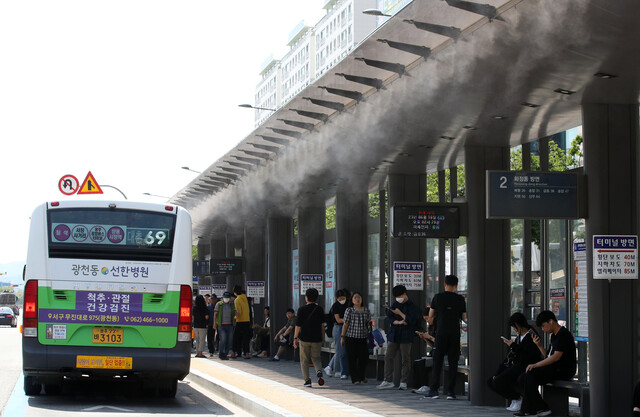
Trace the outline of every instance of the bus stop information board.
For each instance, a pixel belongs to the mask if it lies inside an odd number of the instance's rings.
[[[554,218],[578,218],[578,176],[574,173],[506,171],[487,171],[486,175],[487,199],[487,218],[523,218],[527,219]]]
[[[219,275],[223,274],[236,275],[242,275],[242,259],[238,258],[220,258],[216,259],[210,259],[210,269],[211,275]]]
[[[637,246],[638,239],[636,235],[593,235],[593,279],[638,279]]]
[[[399,206],[392,206],[392,215],[391,232],[393,237],[400,238],[458,238],[460,235],[460,220],[459,207],[451,206],[422,205],[422,206]]]

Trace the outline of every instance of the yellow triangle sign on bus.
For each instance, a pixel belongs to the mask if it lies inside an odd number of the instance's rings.
[[[90,171],[89,171],[81,186],[77,193],[78,194],[104,194],[101,188]]]

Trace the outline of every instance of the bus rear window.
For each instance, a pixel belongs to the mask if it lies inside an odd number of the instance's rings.
[[[0,305],[4,306],[9,305],[15,305],[17,300],[16,299],[16,295],[13,293],[0,293]]]
[[[48,235],[49,257],[56,258],[104,259],[171,262],[176,215],[170,214],[139,210],[113,209],[64,208],[48,210]]]

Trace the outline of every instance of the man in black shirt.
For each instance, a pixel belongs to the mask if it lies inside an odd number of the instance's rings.
[[[546,333],[551,335],[551,344],[548,355],[543,346],[541,338],[534,335],[534,342],[546,358],[536,363],[528,365],[525,373],[519,377],[518,382],[523,395],[523,400],[520,412],[514,414],[514,416],[524,416],[528,415],[547,416],[552,412],[539,394],[538,387],[554,380],[570,380],[576,373],[576,352],[574,339],[569,330],[558,324],[555,314],[548,310],[540,312],[536,319],[536,325]]]
[[[436,324],[436,332],[434,349],[432,350],[433,364],[430,387],[430,391],[424,395],[424,398],[439,399],[438,389],[440,384],[440,377],[445,354],[448,358],[449,368],[449,375],[447,391],[447,399],[452,400],[456,399],[455,390],[455,385],[458,367],[458,362],[460,354],[460,320],[467,321],[466,312],[466,303],[464,297],[456,293],[458,285],[458,278],[454,275],[446,275],[444,281],[445,291],[437,294],[433,297],[430,308],[428,320],[430,325]]]
[[[311,387],[311,381],[309,377],[309,358],[313,362],[318,378],[318,385],[322,386],[324,382],[322,375],[321,348],[324,338],[324,313],[323,308],[316,304],[318,297],[318,290],[314,288],[310,288],[306,291],[305,298],[307,304],[298,310],[294,338],[294,349],[300,345],[300,363],[305,387]]]

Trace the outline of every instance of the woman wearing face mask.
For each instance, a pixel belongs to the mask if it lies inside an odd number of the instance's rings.
[[[347,291],[341,289],[336,292],[336,298],[337,300],[332,306],[329,313],[330,317],[335,321],[333,328],[332,335],[335,341],[335,354],[332,358],[328,366],[324,369],[326,376],[334,376],[338,377],[339,373],[341,379],[346,380],[349,374],[348,361],[344,347],[340,342],[344,320],[344,314],[348,306],[347,299]]]

